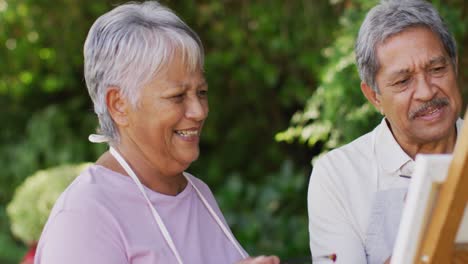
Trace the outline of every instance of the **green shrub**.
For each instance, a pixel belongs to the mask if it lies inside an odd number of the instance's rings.
[[[241,178],[240,174],[227,175],[225,183],[216,194],[217,200],[226,218],[236,237],[242,245],[251,255],[268,254],[273,254],[286,258],[309,255],[308,238],[308,224],[306,210],[306,198],[308,178],[304,168],[296,169],[291,161],[283,161],[279,171],[263,176],[262,182],[258,183],[247,182]]]

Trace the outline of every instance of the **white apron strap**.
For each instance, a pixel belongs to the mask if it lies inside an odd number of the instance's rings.
[[[192,181],[192,180],[189,176],[184,173],[184,175],[196,191],[200,199],[213,217],[222,230],[226,236],[231,242],[235,247],[239,253],[243,258],[247,257],[243,250],[242,250],[240,246],[235,239],[232,234],[227,228],[223,222],[221,221],[219,217],[214,211],[210,205],[200,191]]]
[[[137,186],[144,197],[150,209],[155,220],[165,239],[171,250],[175,256],[179,264],[183,264],[183,263],[179,254],[167,229],[156,209],[154,207],[147,196],[146,192],[145,192],[142,184],[136,175],[125,160],[123,158],[113,147],[110,147],[110,152],[116,159],[133,180]]]

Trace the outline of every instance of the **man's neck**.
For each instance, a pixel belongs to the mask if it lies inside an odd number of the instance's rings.
[[[452,153],[454,149],[457,137],[457,130],[455,125],[451,131],[450,131],[448,136],[441,139],[428,142],[410,142],[397,138],[394,133],[395,139],[405,152],[414,160],[417,154],[445,154]]]

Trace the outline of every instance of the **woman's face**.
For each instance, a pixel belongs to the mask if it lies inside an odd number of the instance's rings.
[[[199,139],[204,122],[208,114],[207,84],[200,69],[190,73],[184,64],[176,57],[166,70],[161,72],[147,85],[142,88],[137,106],[128,111],[128,126],[126,130],[127,136],[133,143],[149,164],[163,174],[180,173],[199,157]]]

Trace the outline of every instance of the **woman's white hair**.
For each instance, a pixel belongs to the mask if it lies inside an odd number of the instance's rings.
[[[119,141],[119,133],[107,109],[106,100],[106,92],[109,87],[117,87],[120,91],[131,103],[133,107],[137,107],[141,88],[150,81],[171,62],[174,57],[180,54],[183,62],[190,71],[203,68],[204,53],[202,44],[196,33],[191,29],[176,15],[169,9],[154,1],[150,1],[142,3],[128,3],[117,7],[98,18],[92,26],[88,34],[84,47],[84,72],[87,88],[94,105],[94,110],[98,117],[100,125],[99,133],[107,137],[111,143]]]

